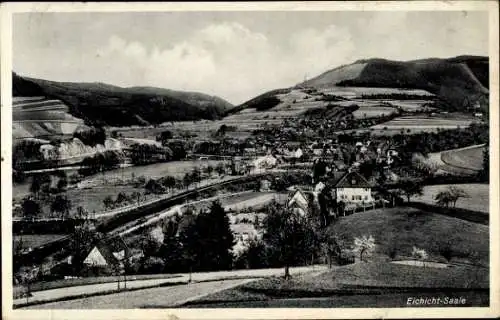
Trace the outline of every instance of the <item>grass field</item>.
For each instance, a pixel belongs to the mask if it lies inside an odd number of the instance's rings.
[[[200,168],[200,169],[209,165],[215,167],[219,164],[225,162],[221,160],[188,160],[184,161],[174,161],[162,163],[158,163],[140,166],[132,166],[108,171],[90,176],[83,180],[112,180],[119,179],[126,180],[130,179],[134,176],[136,177],[143,176],[147,178],[158,178],[166,176],[173,176],[177,178],[182,178],[187,172],[191,172],[195,168]]]
[[[442,252],[450,251],[451,261],[464,262],[485,266],[489,265],[489,230],[488,226],[474,223],[442,215],[406,207],[398,207],[396,208],[371,210],[367,212],[356,213],[342,218],[329,229],[331,233],[336,235],[342,243],[348,247],[352,246],[354,238],[366,235],[372,235],[377,245],[375,255],[384,257],[401,258],[410,256],[413,246],[426,250],[430,258],[441,262],[446,261]]]
[[[396,112],[396,109],[391,107],[378,106],[375,106],[371,107],[361,107],[357,110],[352,113],[355,118],[358,119],[371,118],[383,116],[385,115],[386,116]]]
[[[444,173],[459,175],[474,175],[482,168],[483,162],[483,153],[484,147],[478,146],[472,146],[466,148],[456,149],[433,153],[429,153],[425,161],[425,162],[434,167],[435,167]]]
[[[103,200],[109,195],[114,201],[119,193],[122,192],[129,196],[134,192],[139,192],[147,199],[152,199],[156,195],[144,195],[144,188],[136,188],[131,185],[103,185],[103,186],[81,189],[69,189],[64,194],[71,202],[72,207],[71,212],[75,212],[77,207],[81,206],[84,209],[90,214],[105,211],[104,209]],[[42,212],[37,216],[40,218],[53,216],[50,210],[51,201],[40,201]],[[15,198],[17,202],[21,198]]]
[[[441,157],[442,161],[449,165],[454,166],[460,168],[464,168],[474,170],[481,170],[483,166],[483,152],[486,148],[483,146],[474,146],[470,147],[442,152]]]
[[[65,237],[67,235],[63,234],[41,234],[37,235],[13,235],[13,238],[15,242],[16,242],[20,241],[22,244],[21,248],[34,248]]]
[[[456,202],[456,207],[461,208],[478,211],[485,212],[489,212],[489,184],[455,184],[453,185],[437,185],[425,186],[423,189],[423,195],[414,198],[414,201],[417,201],[432,204],[436,204],[434,199],[435,195],[441,191],[445,191],[449,186],[454,186],[464,190],[468,194],[469,198],[461,198]]]

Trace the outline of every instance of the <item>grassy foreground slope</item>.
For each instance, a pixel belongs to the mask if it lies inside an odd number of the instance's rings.
[[[449,259],[453,262],[462,262],[485,266],[489,265],[489,230],[488,226],[470,222],[438,214],[405,207],[371,210],[367,212],[356,213],[346,217],[342,217],[339,221],[330,227],[331,234],[337,235],[340,241],[347,246],[351,246],[355,237],[366,235],[372,235],[377,245],[376,255],[394,258],[410,257],[413,246],[426,250],[430,258],[440,261],[445,261]]]

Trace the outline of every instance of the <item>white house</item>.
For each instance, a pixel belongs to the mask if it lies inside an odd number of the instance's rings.
[[[292,195],[289,200],[288,203],[288,207],[292,209],[294,212],[300,214],[298,215],[304,216],[307,214],[309,207],[309,203],[307,195],[300,189],[297,189]]]
[[[123,262],[128,257],[127,253],[128,249],[123,240],[119,239],[102,241],[93,247],[91,249],[85,257],[83,261],[83,265],[88,267],[95,268],[103,269],[108,271],[115,271],[118,269],[122,269],[124,265]]]
[[[48,144],[45,144],[40,146],[40,152],[45,160],[54,160],[58,158],[58,156],[59,158],[58,149],[52,145]]]
[[[371,191],[372,191],[372,186],[362,175],[355,171],[351,171],[346,173],[342,175],[337,175],[333,182],[333,186],[334,196],[337,201],[341,201],[345,203],[359,204],[364,203],[370,203],[374,202]]]
[[[257,158],[253,163],[253,165],[256,169],[271,168],[272,168],[276,166],[278,162],[277,158],[271,155],[268,155]]]
[[[295,151],[294,156],[297,160],[298,159],[302,157],[303,155],[303,151],[299,148]]]

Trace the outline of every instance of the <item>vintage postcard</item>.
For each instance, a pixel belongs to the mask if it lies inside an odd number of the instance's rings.
[[[499,317],[498,69],[498,1],[338,2],[132,3],[11,3],[1,5],[2,235],[3,319],[318,319],[322,318]]]

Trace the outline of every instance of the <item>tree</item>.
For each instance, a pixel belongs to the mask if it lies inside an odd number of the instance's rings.
[[[434,198],[434,199],[438,205],[448,207],[451,200],[450,195],[451,194],[447,191],[440,191]]]
[[[423,260],[423,261],[427,259],[428,258],[428,254],[427,253],[424,249],[420,249],[414,246],[413,245],[412,253],[412,257],[419,260]]]
[[[209,210],[200,212],[196,218],[197,231],[201,247],[205,249],[202,255],[198,257],[200,264],[203,269],[211,269],[215,270],[228,269],[232,266],[232,248],[234,244],[234,237],[230,227],[229,219],[224,209],[218,201],[213,201]],[[210,229],[206,227],[210,225]]]
[[[188,188],[191,184],[193,181],[193,179],[191,173],[187,172],[186,172],[184,176],[182,182],[183,180],[183,184],[185,188]]]
[[[145,260],[146,259],[150,257],[154,257],[158,255],[158,251],[160,247],[160,243],[158,243],[156,239],[151,235],[150,230],[146,228],[147,229],[144,229],[141,235],[139,242],[144,255]]]
[[[65,172],[62,171],[58,173],[57,176],[59,179],[57,182],[57,192],[63,192],[66,188],[68,184],[68,180],[67,176]]]
[[[448,207],[450,203],[452,203],[454,208],[456,205],[456,201],[457,203],[458,199],[468,197],[468,195],[464,190],[454,186],[449,186],[446,191],[441,191],[435,196],[435,200],[438,205],[444,206]]]
[[[25,198],[22,202],[22,208],[23,218],[28,219],[34,219],[41,211],[39,203],[34,200],[29,198]]]
[[[82,206],[78,206],[76,209],[76,215],[78,219],[87,219],[89,214]]]
[[[92,222],[88,220],[81,225],[76,227],[75,228],[72,234],[71,241],[69,246],[70,250],[74,255],[72,263],[74,265],[78,265],[83,262],[84,257],[80,254],[78,254],[88,249],[90,245],[91,245],[103,238],[103,234],[96,232],[96,228]]]
[[[214,172],[214,167],[210,165],[208,165],[205,170],[209,177],[212,176],[213,170]]]
[[[202,271],[215,270],[223,270],[231,268],[232,264],[232,248],[234,244],[234,238],[230,228],[229,220],[223,208],[219,202],[213,202],[209,210],[201,211],[197,216],[189,215],[183,215],[188,220],[179,235],[179,239],[182,250],[182,258],[185,264],[189,266],[190,272],[194,270]]]
[[[407,202],[411,202],[410,201],[411,196],[420,195],[424,194],[423,193],[423,189],[422,185],[418,182],[414,180],[408,179],[406,179],[401,181],[399,185],[399,189],[407,198]]]
[[[136,200],[138,204],[140,202],[140,198],[141,196],[140,192],[135,191],[131,194],[130,198]]]
[[[468,195],[464,190],[454,186],[451,186],[447,188],[450,195],[450,200],[453,204],[453,207],[455,207],[457,202],[459,198],[464,198],[468,197]]]
[[[225,172],[226,171],[223,163],[219,163],[216,167],[215,170],[219,175],[223,175]]]
[[[482,168],[479,172],[478,174],[479,178],[483,181],[489,181],[489,147],[487,143],[483,151],[483,163]]]
[[[161,141],[162,143],[163,144],[167,142],[168,140],[173,138],[173,135],[171,131],[167,130],[161,132],[159,136],[157,137],[157,141]]]
[[[275,252],[278,252],[278,259],[285,269],[285,280],[290,278],[289,268],[293,264],[299,262],[305,257],[309,256],[311,249],[311,242],[308,238],[309,234],[314,233],[311,227],[307,222],[306,218],[297,214],[291,208],[285,207],[274,201],[267,207],[267,215],[264,221],[264,232],[263,239],[267,245],[274,248]]]
[[[58,213],[60,214],[62,219],[64,219],[68,217],[69,216],[69,212],[72,207],[71,201],[66,197],[68,196],[57,195],[54,199],[51,205],[51,211],[54,213]]]
[[[113,205],[114,202],[111,196],[106,196],[103,200],[102,199],[103,203],[105,210],[110,209]]]
[[[171,176],[167,176],[162,179],[162,183],[165,188],[170,189],[174,188],[176,184],[176,180],[175,177]]]
[[[37,200],[40,191],[44,192],[48,191],[49,187],[50,187],[51,179],[50,175],[46,173],[44,173],[40,174],[34,175],[30,186],[30,190],[34,195]]]
[[[115,201],[115,203],[120,204],[129,200],[129,198],[125,193],[121,192],[119,192]]]
[[[371,236],[365,236],[367,235],[360,237],[356,237],[354,240],[354,247],[353,252],[355,252],[359,253],[360,261],[365,261],[363,259],[364,255],[368,255],[373,252],[376,246],[375,241],[375,239]]]

